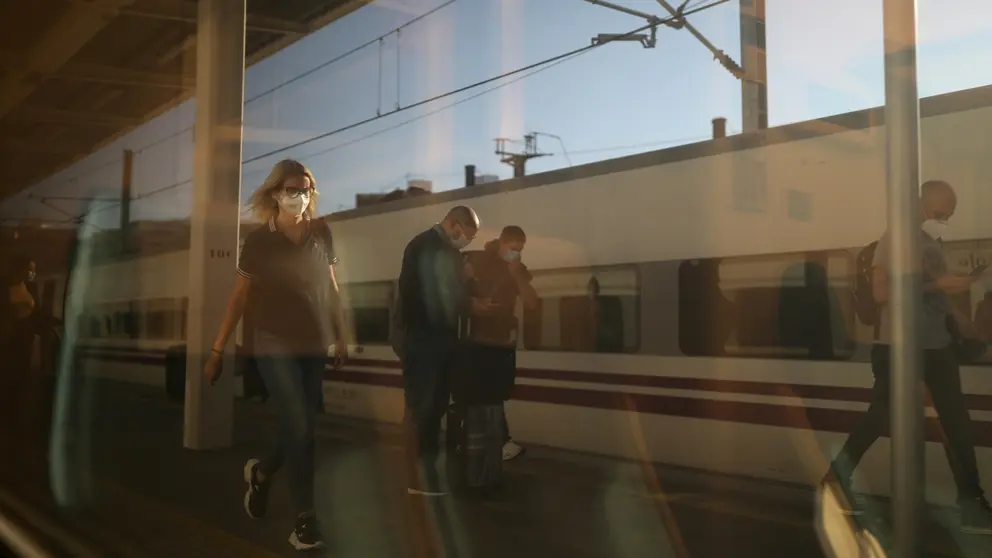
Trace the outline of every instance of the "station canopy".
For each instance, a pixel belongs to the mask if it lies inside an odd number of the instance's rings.
[[[37,0],[0,2],[0,201],[63,169],[194,95],[196,64],[196,20],[199,2],[188,0]],[[364,5],[367,0],[247,0],[246,65],[251,65]]]

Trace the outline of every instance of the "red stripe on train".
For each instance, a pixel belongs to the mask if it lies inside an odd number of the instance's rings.
[[[514,400],[577,407],[629,411],[641,413],[810,430],[844,433],[851,431],[864,413],[857,411],[803,407],[779,404],[726,401],[652,394],[609,392],[596,390],[517,384],[513,394]],[[347,370],[328,371],[325,377],[329,380],[350,383],[395,388],[402,388],[402,378],[398,375]],[[984,447],[992,447],[992,422],[973,421],[976,445]],[[927,440],[935,442],[941,441],[941,432],[938,420],[928,417],[926,422]]]
[[[756,395],[792,397],[833,401],[868,402],[871,397],[871,390],[867,388],[780,383],[759,381],[709,379],[622,373],[608,373],[573,370],[529,368],[522,367],[517,369],[518,378],[623,386]],[[86,352],[104,359],[111,358],[114,352],[126,353],[131,355],[164,356],[164,350],[145,350],[130,348],[115,349],[105,348],[89,348]],[[352,358],[348,361],[349,367],[400,369],[400,362],[392,360]],[[992,409],[992,395],[965,394],[968,409],[988,411]],[[866,365],[865,374],[869,373]]]
[[[619,386],[642,387],[757,395],[793,397],[834,401],[869,402],[871,397],[871,390],[867,388],[775,383],[771,382],[658,376],[636,374],[592,372],[572,370],[525,368],[517,368],[517,378],[603,384]],[[400,369],[398,361],[363,359],[350,359],[349,366]],[[965,399],[970,410],[992,410],[992,396],[968,394]],[[866,363],[865,374],[871,374]]]
[[[641,413],[842,433],[850,431],[864,413],[857,411],[804,407],[781,404],[726,401],[655,394],[627,393],[565,387],[517,384],[513,396],[516,400],[558,405],[613,410],[627,410]],[[775,396],[794,396],[814,399],[848,401],[868,401],[870,389],[691,378],[660,377],[630,374],[612,374],[566,370],[520,368],[517,377],[525,378],[619,385]],[[399,362],[386,360],[352,359],[347,369],[325,372],[325,380],[402,389],[402,376],[393,374],[354,370],[357,366],[399,369]],[[114,360],[147,364],[151,361],[165,362],[161,351],[145,351],[146,358],[136,358],[141,351],[131,351],[118,355],[102,351],[92,351],[92,356],[100,360]],[[973,421],[977,446],[992,447],[992,422]],[[967,400],[972,410],[989,410],[992,397],[981,395],[968,395]],[[931,441],[940,441],[939,421],[927,417],[927,438]]]

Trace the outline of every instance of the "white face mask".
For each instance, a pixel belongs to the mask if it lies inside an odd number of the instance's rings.
[[[451,240],[452,245],[457,249],[460,250],[466,247],[472,242],[469,238],[464,235],[459,235],[459,237]]]
[[[301,217],[309,205],[310,198],[309,194],[302,194],[295,198],[293,198],[284,193],[276,196],[275,198],[281,210],[295,217]]]
[[[946,232],[949,223],[945,220],[927,219],[922,223],[922,230],[932,238],[937,239],[942,239]]]
[[[509,250],[503,255],[503,259],[508,262],[518,261],[520,258],[520,252],[515,250]]]
[[[34,281],[36,277],[36,273],[33,271],[28,271],[27,276],[27,280],[28,282],[32,282]]]

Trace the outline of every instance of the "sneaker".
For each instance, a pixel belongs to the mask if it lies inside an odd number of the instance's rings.
[[[969,534],[988,535],[992,535],[992,508],[984,497],[962,499],[958,501],[961,514],[961,532]]]
[[[309,514],[298,518],[294,529],[289,538],[289,542],[296,550],[300,551],[320,549],[324,547],[324,543],[319,531],[316,516]]]
[[[849,516],[862,516],[867,506],[867,499],[853,490],[852,484],[850,479],[842,478],[829,471],[821,482],[824,484],[828,484],[838,489],[837,493],[842,506],[841,512]]]
[[[258,482],[257,469],[260,462],[258,459],[251,459],[244,465],[244,480],[249,485],[244,497],[244,508],[249,517],[253,519],[259,519],[265,516],[267,510],[268,494],[269,488],[271,484],[269,480],[262,482]]]
[[[508,461],[520,456],[526,452],[524,448],[511,440],[503,444],[502,453],[502,458],[504,461]]]
[[[433,497],[438,497],[447,495],[448,493],[440,489],[436,488],[422,488],[408,487],[407,492],[410,495]]]

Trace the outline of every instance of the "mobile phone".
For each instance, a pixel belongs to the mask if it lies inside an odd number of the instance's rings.
[[[971,271],[970,275],[974,277],[974,276],[978,276],[984,273],[984,272],[989,266],[989,264],[983,264],[976,267]]]

